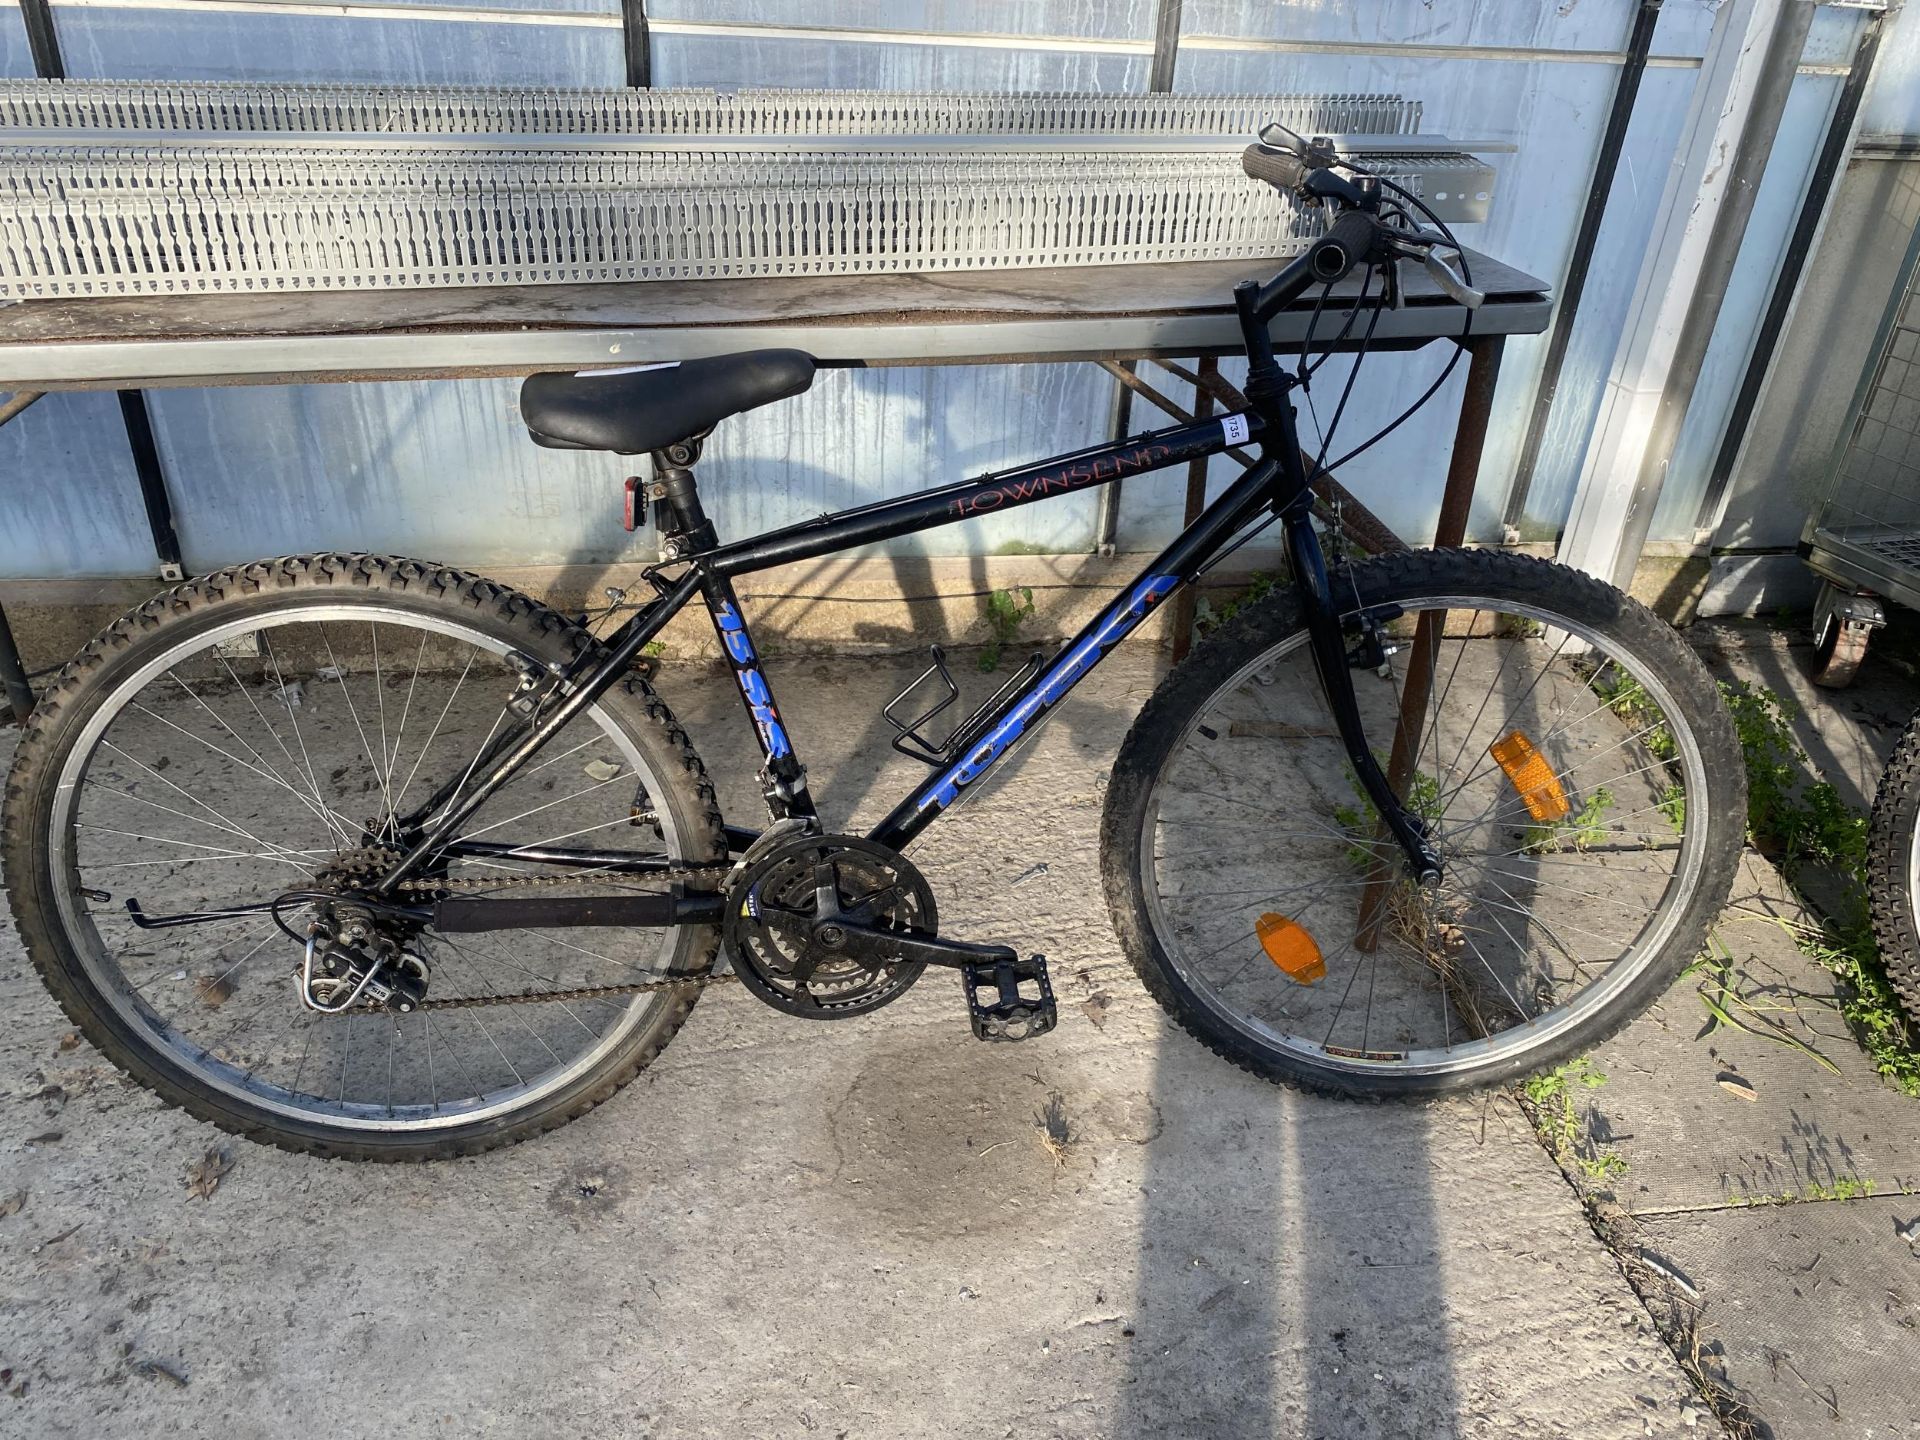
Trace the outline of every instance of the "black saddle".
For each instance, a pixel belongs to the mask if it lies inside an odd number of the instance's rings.
[[[726,417],[801,393],[810,388],[815,370],[814,357],[797,350],[767,349],[626,371],[535,374],[523,382],[520,410],[535,442],[549,448],[607,450],[623,454],[648,453],[701,434]]]

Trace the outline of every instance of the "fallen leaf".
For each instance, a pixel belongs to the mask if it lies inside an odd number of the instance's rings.
[[[21,1211],[25,1204],[27,1197],[26,1190],[20,1189],[0,1198],[0,1218],[8,1217]]]
[[[622,767],[615,763],[601,759],[594,759],[585,763],[583,767],[584,773],[591,779],[597,782],[609,782],[622,773]]]
[[[61,1036],[57,1043],[57,1049],[61,1051],[68,1051],[77,1047],[81,1038],[78,1031],[69,1031]]]
[[[189,1166],[185,1182],[189,1198],[210,1198],[226,1175],[234,1168],[235,1161],[230,1150],[215,1147],[209,1149],[200,1159]]]
[[[187,1388],[189,1382],[184,1376],[165,1363],[157,1360],[144,1360],[133,1364],[131,1368],[133,1373],[164,1382],[176,1388]]]
[[[1111,997],[1107,992],[1101,991],[1091,995],[1082,1003],[1081,1008],[1096,1029],[1103,1029],[1107,1012],[1111,1006]]]
[[[1750,1102],[1757,1102],[1757,1094],[1753,1086],[1742,1077],[1729,1073],[1722,1073],[1716,1077],[1718,1085],[1729,1094]]]
[[[1696,1300],[1700,1298],[1700,1292],[1690,1279],[1675,1266],[1642,1249],[1637,1257],[1643,1266],[1666,1280],[1686,1295]]]

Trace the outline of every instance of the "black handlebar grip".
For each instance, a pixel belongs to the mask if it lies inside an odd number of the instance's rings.
[[[1316,242],[1309,252],[1309,263],[1316,278],[1327,283],[1334,283],[1344,278],[1354,266],[1366,261],[1373,245],[1378,223],[1370,216],[1357,211],[1348,211],[1339,217],[1326,235]]]
[[[1305,179],[1307,168],[1297,155],[1253,144],[1244,151],[1242,159],[1243,171],[1251,178],[1269,183],[1277,188],[1290,191],[1298,187]]]

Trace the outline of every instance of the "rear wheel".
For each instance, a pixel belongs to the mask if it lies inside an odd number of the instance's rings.
[[[1336,576],[1356,654],[1364,637],[1357,616],[1371,611],[1391,652],[1379,672],[1353,671],[1370,745],[1436,843],[1446,872],[1437,890],[1414,885],[1360,788],[1319,687],[1294,597],[1282,591],[1243,613],[1178,666],[1151,698],[1124,745],[1108,794],[1103,837],[1104,881],[1122,941],[1147,986],[1183,1026],[1227,1058],[1268,1077],[1356,1097],[1431,1095],[1478,1087],[1548,1068],[1590,1048],[1650,1005],[1694,956],[1729,889],[1744,835],[1743,771],[1728,718],[1706,671],[1668,626],[1612,588],[1543,560],[1448,550],[1389,556]]]
[[[116,623],[69,666],[35,713],[7,784],[4,857],[9,898],[28,952],[68,1016],[102,1052],[161,1095],[219,1126],[291,1149],[358,1158],[413,1159],[476,1152],[549,1129],[598,1104],[647,1064],[686,1019],[698,987],[672,978],[706,972],[716,948],[716,928],[547,930],[445,935],[421,925],[398,933],[401,959],[427,976],[424,1007],[318,1013],[299,1000],[303,946],[262,913],[156,930],[135,925],[129,902],[151,917],[239,908],[309,887],[345,891],[385,866],[401,817],[472,773],[475,759],[516,724],[515,697],[593,642],[576,625],[513,591],[456,571],[376,557],[326,555],[247,566],[183,586]],[[724,857],[719,816],[701,765],[663,704],[632,680],[607,693],[472,816],[459,833],[476,848],[434,868],[441,879],[473,889],[574,876],[526,852],[539,845],[631,852],[696,866]],[[639,878],[603,875],[594,886],[629,887]],[[298,930],[310,917],[303,907],[285,916]]]

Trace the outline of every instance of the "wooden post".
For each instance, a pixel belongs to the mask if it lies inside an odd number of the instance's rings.
[[[1485,337],[1468,341],[1469,369],[1434,540],[1436,549],[1463,545],[1489,423],[1504,341],[1502,337]],[[1399,715],[1388,767],[1388,780],[1395,794],[1404,799],[1417,766],[1431,692],[1435,658],[1444,632],[1446,612],[1424,611],[1419,615],[1401,693]],[[1366,954],[1377,947],[1398,860],[1375,860],[1362,896],[1355,943],[1356,949]],[[1378,832],[1381,839],[1390,839],[1383,825]]]
[[[1182,586],[1174,600],[1172,660],[1176,664],[1184,659],[1191,649],[1197,601],[1197,584]],[[1204,457],[1190,462],[1186,482],[1184,526],[1192,526],[1204,509],[1209,458]],[[1193,415],[1195,419],[1205,419],[1214,412],[1214,394],[1202,384],[1197,386]],[[1198,363],[1198,374],[1201,378],[1218,372],[1218,360],[1211,356],[1201,358]]]

